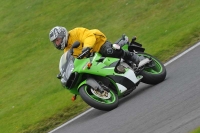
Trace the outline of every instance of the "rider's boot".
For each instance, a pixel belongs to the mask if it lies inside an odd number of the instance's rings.
[[[133,61],[136,65],[137,67],[139,65],[140,61],[140,57],[136,54],[134,52],[124,51],[124,54],[123,59]]]

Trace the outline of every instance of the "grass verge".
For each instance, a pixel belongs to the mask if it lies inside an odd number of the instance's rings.
[[[164,62],[168,60],[180,52],[199,41],[200,37],[200,28],[199,23],[200,17],[199,13],[200,7],[200,1],[194,0],[134,0],[125,0],[101,1],[95,2],[91,0],[82,1],[80,0],[73,1],[67,0],[66,1],[38,0],[31,1],[23,0],[18,1],[10,0],[5,1],[0,1],[1,6],[0,9],[0,39],[1,41],[0,58],[0,126],[1,132],[13,133],[26,132],[44,132],[75,116],[89,107],[80,99],[75,102],[70,101],[72,95],[66,90],[61,87],[60,82],[55,78],[58,71],[58,63],[62,52],[55,50],[48,40],[48,34],[51,28],[57,25],[66,26],[69,30],[76,27],[81,26],[91,29],[97,28],[106,34],[108,39],[113,42],[119,38],[124,33],[130,37],[136,35],[139,41],[146,49],[147,53],[152,54]]]

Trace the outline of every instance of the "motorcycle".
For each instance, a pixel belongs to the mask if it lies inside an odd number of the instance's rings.
[[[108,57],[104,57],[97,53],[91,53],[89,49],[81,54],[76,58],[73,55],[73,49],[78,47],[80,44],[79,42],[75,42],[70,50],[62,55],[60,59],[59,66],[60,75],[58,77],[61,81],[62,85],[74,95],[72,100],[75,100],[77,95],[80,95],[83,100],[89,105],[95,108],[100,110],[109,111],[117,107],[118,107],[119,99],[124,97],[130,94],[141,82],[154,85],[159,83],[165,80],[166,74],[166,69],[162,62],[153,56],[144,52],[145,50],[140,43],[136,42],[136,37],[133,37],[130,43],[122,43],[126,39],[124,34],[116,43],[121,48],[128,51],[135,52],[142,60],[137,67],[132,61],[116,58]]]

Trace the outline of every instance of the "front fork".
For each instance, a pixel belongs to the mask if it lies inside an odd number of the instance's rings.
[[[98,83],[96,80],[90,77],[89,76],[86,80],[81,83],[78,87],[78,90],[82,85],[86,84],[93,88],[95,91],[100,91],[98,92],[103,93],[104,91],[108,91],[109,93],[109,90],[106,86],[102,87],[103,85]]]

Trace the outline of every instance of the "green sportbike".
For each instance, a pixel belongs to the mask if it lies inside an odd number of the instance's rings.
[[[76,58],[72,57],[73,49],[78,47],[81,43],[75,42],[70,50],[66,52],[61,56],[59,66],[60,74],[61,75],[57,77],[60,79],[63,86],[72,93],[74,94],[73,99],[74,101],[79,94],[83,100],[89,105],[95,108],[100,110],[109,111],[117,107],[120,99],[130,94],[141,82],[154,85],[159,83],[166,79],[166,69],[164,65],[156,58],[151,55],[144,52],[145,50],[140,43],[136,42],[135,36],[130,43],[124,44],[120,46],[122,49],[135,52],[142,60],[137,67],[132,61],[122,59],[107,57],[103,57],[98,53],[90,53],[90,50],[85,51]],[[121,39],[123,41],[123,35]]]

